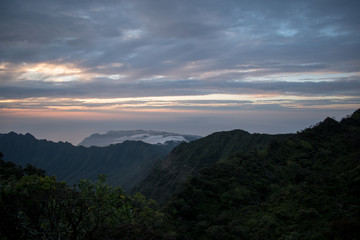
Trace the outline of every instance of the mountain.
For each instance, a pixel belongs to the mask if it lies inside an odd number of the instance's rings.
[[[133,130],[129,131],[109,131],[104,134],[93,134],[83,140],[79,145],[87,147],[93,146],[97,146],[101,147],[124,142],[125,141],[142,141],[146,143],[153,144],[163,144],[170,141],[179,142],[189,142],[201,138],[200,136],[190,135],[184,135],[180,134],[157,131]]]
[[[45,140],[39,140],[30,134],[23,135],[12,132],[6,134],[0,134],[0,150],[4,155],[4,160],[13,162],[24,166],[30,164],[45,170],[50,175],[55,175],[59,180],[63,180],[70,184],[77,183],[81,178],[95,179],[101,174],[106,174],[110,184],[120,186],[128,192],[149,173],[155,163],[169,153],[179,142],[169,142],[166,144],[158,144],[154,145],[145,143],[140,141],[127,141],[109,146],[105,147],[92,147],[88,148],[81,146],[73,146],[72,144],[61,142],[57,143]]]
[[[327,118],[322,122],[284,140],[272,142],[264,151],[241,152],[223,161],[201,170],[198,175],[187,180],[179,189],[167,205],[166,212],[178,239],[188,240],[193,239],[275,239],[359,239],[360,233],[360,109],[350,116],[338,122],[331,118]]]
[[[360,235],[360,109],[338,122],[330,117],[318,124],[295,134],[279,135],[253,134],[240,130],[216,133],[190,143],[184,143],[173,149],[165,159],[157,162],[157,166],[142,183],[152,183],[154,191],[149,191],[156,196],[160,196],[159,188],[167,196],[173,191],[172,197],[161,198],[164,207],[160,210],[154,201],[138,193],[129,198],[121,189],[111,188],[100,178],[98,183],[85,182],[77,188],[69,187],[44,175],[44,171],[33,166],[22,168],[13,163],[4,161],[0,152],[0,215],[4,216],[0,222],[0,238],[19,239],[32,239],[37,234],[37,238],[50,235],[59,238],[60,234],[75,236],[90,229],[91,237],[98,239],[173,239],[190,240],[194,239],[211,240],[292,239],[356,240]],[[26,138],[27,144],[12,153],[26,156],[47,154],[49,149],[64,144],[69,148],[61,148],[57,150],[77,154],[70,148],[83,149],[109,149],[96,147],[89,148],[75,147],[67,143],[56,144],[43,140],[37,140],[29,134],[23,135],[11,133],[0,136],[0,143],[6,140],[13,141],[11,146],[18,145]],[[140,141],[127,151],[126,155],[138,150],[161,145],[151,145]],[[171,183],[168,187],[179,186],[174,190],[166,191],[166,178]],[[105,165],[107,161],[99,152],[97,156]],[[71,163],[65,160],[70,156],[63,156],[66,168]],[[120,222],[125,216],[130,222]],[[115,149],[123,144],[108,146]],[[187,175],[183,182],[177,180]],[[38,149],[48,150],[39,154]],[[130,145],[135,142],[123,142]]]
[[[242,130],[234,130],[232,131],[215,133],[203,138],[187,143],[183,143],[173,149],[167,157],[158,162],[150,174],[133,189],[133,192],[140,192],[146,196],[154,199],[161,204],[166,202],[168,199],[189,176],[196,175],[200,169],[210,166],[215,163],[226,159],[239,152],[246,153],[253,150],[259,150],[263,149],[271,142],[275,140],[285,139],[291,136],[291,134],[270,135],[268,134],[251,134]]]

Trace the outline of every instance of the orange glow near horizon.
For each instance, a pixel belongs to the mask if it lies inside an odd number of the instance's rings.
[[[166,114],[178,114],[182,115],[191,114],[215,114],[220,112],[218,111],[214,111],[204,110],[200,111],[196,110],[188,110],[160,109],[139,109],[125,108],[121,111],[103,112],[81,111],[67,111],[56,109],[0,109],[0,117],[3,116],[17,118],[35,119],[39,119],[78,120],[82,121],[93,120],[100,120],[102,121],[119,119],[124,120],[132,120],[142,118],[144,117],[144,114],[151,114],[152,119],[160,119]],[[146,115],[147,117],[150,115]]]
[[[360,107],[357,103],[339,103],[339,102],[358,97],[352,96],[304,96],[288,95],[266,94],[243,95],[229,94],[209,94],[211,95],[173,96],[147,97],[119,98],[48,98],[44,97],[38,98],[14,99],[6,99],[0,100],[1,107],[0,114],[24,114],[24,116],[29,117],[34,114],[38,116],[47,117],[75,117],[75,118],[87,116],[92,118],[103,117],[108,117],[125,113],[140,112],[165,113],[173,113],[208,112],[206,111],[214,112],[235,110],[243,106],[249,107],[254,106],[275,104],[287,108],[303,108],[314,109],[318,108],[337,109],[351,109]],[[329,103],[317,104],[316,102],[309,106],[300,101],[320,101],[322,100],[330,101]]]

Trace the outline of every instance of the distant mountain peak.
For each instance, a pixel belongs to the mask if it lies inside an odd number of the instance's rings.
[[[111,130],[104,134],[95,133],[91,135],[83,140],[79,145],[86,147],[95,146],[104,147],[113,144],[121,143],[127,141],[140,141],[151,144],[166,144],[166,142],[189,142],[201,138],[200,136],[172,133],[162,131],[146,130]]]
[[[35,139],[35,138],[32,134],[28,133],[26,133],[25,136],[30,138]]]

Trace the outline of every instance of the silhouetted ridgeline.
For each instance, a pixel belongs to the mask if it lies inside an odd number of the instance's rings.
[[[112,144],[121,143],[127,140],[130,141],[142,141],[146,143],[153,144],[163,144],[167,142],[187,142],[202,138],[199,136],[182,134],[172,133],[162,131],[144,130],[124,130],[116,131],[112,130],[104,134],[93,134],[88,137],[84,138],[83,141],[79,143],[79,146],[89,147],[94,146],[100,146],[98,147],[108,146]]]
[[[284,135],[272,135],[252,134],[239,130],[217,133],[196,141],[178,146],[150,173],[138,188],[151,196],[157,197],[164,205],[164,209],[159,209],[155,201],[147,199],[139,193],[129,197],[121,189],[108,186],[101,176],[98,182],[82,181],[76,189],[45,175],[43,171],[32,166],[23,168],[0,159],[0,234],[0,238],[11,239],[114,239],[215,240],[290,239],[294,240],[307,239],[347,240],[360,239],[360,109],[350,115],[339,122],[329,118],[318,124],[296,134]],[[50,160],[52,155],[64,151],[68,154],[60,156],[66,166],[64,170],[79,166],[76,160],[70,168],[72,157],[82,151],[93,151],[86,154],[93,154],[105,164],[114,164],[102,151],[112,149],[113,155],[120,156],[116,149],[123,145],[114,145],[107,148],[79,148],[63,143],[58,144],[34,139],[31,135],[20,135],[12,133],[0,137],[12,138],[12,142],[23,147],[12,151],[18,157],[33,156],[38,159],[45,156]],[[137,151],[140,156],[151,154],[154,148],[149,149],[147,144],[126,142],[127,155]],[[84,168],[78,174],[85,174],[90,168]],[[24,139],[32,145],[21,145]],[[88,156],[83,162],[87,163],[92,158]],[[57,161],[46,162],[51,166]],[[39,150],[54,148],[48,152]],[[98,165],[91,163],[89,167]],[[161,198],[161,190],[165,196]]]
[[[338,122],[330,118],[285,140],[272,142],[265,151],[255,151],[244,154],[240,153],[222,162],[201,170],[198,176],[190,179],[185,183],[167,205],[166,210],[178,235],[179,239],[314,239],[360,239],[360,110],[357,110],[353,115]]]
[[[219,132],[189,143],[184,143],[174,148],[168,156],[156,164],[156,166],[150,173],[138,186],[134,188],[133,193],[138,191],[146,196],[154,199],[162,204],[168,199],[189,176],[196,175],[200,169],[210,166],[220,161],[228,158],[237,153],[246,153],[255,150],[263,150],[271,141],[285,139],[291,136],[291,134],[281,134],[277,135],[261,134],[251,134],[242,130],[235,130],[226,132]]]
[[[45,170],[50,175],[55,175],[60,180],[64,180],[70,184],[76,183],[82,178],[96,179],[99,174],[106,174],[110,184],[120,186],[128,191],[148,174],[154,163],[167,154],[177,143],[172,142],[164,145],[153,145],[144,143],[139,141],[133,142],[128,141],[106,147],[93,147],[87,148],[80,146],[76,147],[69,143],[60,142],[56,143],[49,141],[36,139],[30,134],[23,135],[12,132],[7,134],[0,134],[0,150],[4,155],[4,160],[10,161],[23,166],[30,164]]]

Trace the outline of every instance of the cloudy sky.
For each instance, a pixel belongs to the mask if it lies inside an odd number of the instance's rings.
[[[216,131],[236,129],[266,133],[295,132],[318,122],[329,115],[339,119],[360,107],[360,2],[356,0],[282,0],[176,0],[75,0],[50,1],[46,0],[1,0],[0,5],[0,133],[12,131],[23,133],[29,132],[40,138],[67,141],[76,144],[89,134],[111,130],[148,129],[205,135]]]

